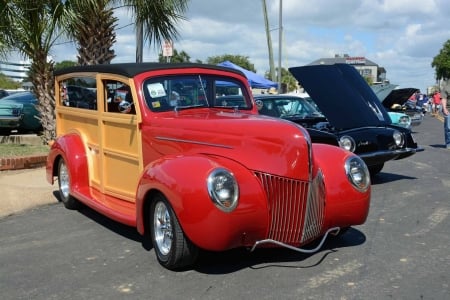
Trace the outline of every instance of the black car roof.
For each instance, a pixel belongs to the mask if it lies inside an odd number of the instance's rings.
[[[55,76],[72,73],[79,72],[84,72],[107,73],[120,75],[128,77],[133,77],[137,75],[145,72],[154,70],[173,69],[196,68],[204,68],[214,70],[226,71],[244,75],[241,71],[230,69],[230,68],[213,65],[196,63],[120,63],[116,64],[107,64],[95,65],[77,66],[69,67],[53,71]]]

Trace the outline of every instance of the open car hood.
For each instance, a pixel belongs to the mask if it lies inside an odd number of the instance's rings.
[[[395,89],[390,92],[385,99],[382,100],[383,106],[389,109],[395,104],[400,104],[398,105],[403,106],[408,100],[418,89],[416,88],[403,88],[399,89]]]
[[[396,88],[399,86],[394,84],[388,83],[383,83],[379,84],[375,84],[370,86],[380,101],[382,102],[389,94],[391,92]]]
[[[289,68],[289,70],[298,81],[304,88],[331,124],[333,126],[339,129],[347,129],[368,126],[383,126],[391,124],[391,120],[386,110],[378,99],[374,92],[363,78],[353,66],[346,64],[336,64],[332,65],[315,65]]]

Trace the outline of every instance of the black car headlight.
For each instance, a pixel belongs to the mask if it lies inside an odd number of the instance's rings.
[[[370,174],[366,164],[360,157],[356,156],[351,156],[346,160],[345,165],[345,171],[348,179],[355,188],[361,192],[365,192],[369,187],[371,182],[370,179]]]
[[[239,192],[239,188],[236,180],[233,174],[229,171],[225,169],[221,168],[217,168],[210,173],[207,179],[207,187],[209,195],[215,206],[225,212],[229,212],[233,211],[236,207],[238,203]]]
[[[339,146],[344,149],[348,151],[354,152],[353,151],[355,150],[356,144],[353,138],[349,136],[341,136],[339,140]]]
[[[402,147],[404,144],[404,137],[402,133],[398,131],[394,131],[393,136],[394,141],[397,147]]]

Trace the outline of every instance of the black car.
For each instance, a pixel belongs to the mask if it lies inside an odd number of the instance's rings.
[[[333,144],[358,154],[365,161],[372,175],[379,173],[387,161],[392,160],[403,159],[423,150],[414,140],[410,129],[393,125],[387,112],[370,87],[354,67],[346,64],[336,64],[334,65],[319,65],[289,68],[290,71],[303,87],[321,111],[313,110],[314,106],[308,103],[308,99],[289,95],[254,95],[257,104],[260,108],[261,114],[282,118],[299,124],[308,129],[313,142]],[[264,106],[275,111],[266,113]]]

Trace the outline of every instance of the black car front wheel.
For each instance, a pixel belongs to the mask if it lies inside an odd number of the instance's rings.
[[[190,242],[184,234],[173,210],[165,197],[159,194],[157,195],[152,203],[150,210],[150,230],[153,246],[158,260],[161,265],[168,269],[174,270],[184,268],[193,265],[198,255],[198,248]]]
[[[384,164],[385,163],[380,163],[382,164],[371,165],[373,166],[368,166],[369,172],[371,176],[374,176],[381,172],[382,168],[383,170]]]

